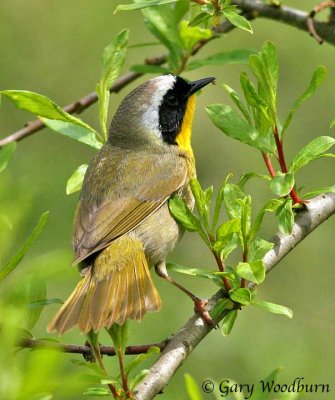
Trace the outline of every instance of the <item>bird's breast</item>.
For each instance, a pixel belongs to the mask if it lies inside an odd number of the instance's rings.
[[[145,220],[135,229],[135,233],[141,240],[144,246],[145,254],[150,266],[155,265],[165,260],[172,251],[184,233],[184,229],[178,224],[172,216],[169,209],[168,201],[167,201],[149,217]],[[194,205],[194,199],[188,184],[179,190],[178,194],[182,197],[190,208],[193,209]]]

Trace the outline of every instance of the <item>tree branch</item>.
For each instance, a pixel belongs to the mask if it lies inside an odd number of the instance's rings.
[[[62,351],[67,353],[78,354],[82,354],[83,356],[87,356],[91,355],[91,350],[90,346],[84,345],[65,344],[59,343],[48,342],[43,340],[27,339],[23,339],[18,345],[23,348],[40,349],[54,349]],[[158,347],[162,352],[167,345],[168,339],[158,343],[153,343],[145,345],[139,345],[127,346],[125,350],[125,355],[135,355],[139,354],[146,353],[149,348],[154,347]],[[101,355],[115,356],[116,354],[114,347],[106,346],[100,346],[100,351]]]
[[[39,119],[37,119],[27,123],[23,128],[0,140],[0,148],[11,142],[19,141],[41,130],[47,126]],[[98,97],[96,92],[93,92],[64,107],[65,111],[71,114],[80,113],[98,101]],[[112,93],[117,93],[129,84],[138,78],[144,75],[143,73],[135,72],[128,72],[116,80],[116,81],[109,90]],[[167,60],[167,55],[162,55],[160,56],[153,57],[145,59],[145,64],[152,65],[163,65]],[[213,28],[213,31],[217,33],[226,33],[235,28],[234,26],[227,21],[225,21],[218,27]],[[201,48],[209,42],[211,39],[199,41],[195,46],[191,54],[192,56],[196,55]]]
[[[310,13],[285,6],[277,6],[265,4],[259,0],[234,0],[231,2],[239,7],[242,11],[251,13],[255,19],[259,17],[278,21],[305,31],[309,32],[308,25],[307,26],[309,15]],[[314,21],[314,27],[317,34],[325,41],[335,46],[335,25],[332,23]]]
[[[234,0],[233,3],[239,7],[244,15],[250,20],[258,17],[262,17],[278,21],[308,32],[308,27],[307,25],[309,14],[299,10],[284,6],[277,7],[265,4],[258,0]],[[45,126],[41,120],[37,119],[26,124],[25,127],[0,140],[0,148],[9,143],[15,141],[19,141],[43,129]],[[97,92],[93,92],[64,107],[65,111],[71,114],[80,113],[89,107],[97,101]],[[314,21],[313,27],[318,35],[325,41],[331,44],[335,45],[335,24],[322,22]],[[118,79],[110,89],[110,93],[116,93],[144,74],[133,72],[129,72]],[[219,34],[226,33],[235,27],[225,20],[220,26],[212,28],[214,32]],[[166,55],[146,59],[146,63],[152,65],[160,65],[166,62]],[[195,55],[209,41],[201,41],[195,47],[192,55]]]
[[[171,339],[157,361],[150,369],[148,375],[135,387],[136,400],[152,400],[158,393],[162,391],[177,370],[194,349],[209,333],[214,327],[205,324],[199,316],[194,315]],[[329,193],[317,197],[308,202],[306,209],[299,212],[296,217],[292,232],[289,236],[279,233],[271,240],[276,246],[265,255],[264,262],[268,273],[295,247],[308,235],[317,227],[335,213],[335,193]],[[213,307],[218,300],[222,297],[222,291],[218,291],[210,300],[210,306]],[[252,283],[249,287],[256,286]]]
[[[45,128],[44,124],[41,120],[37,119],[36,120],[29,122],[21,129],[6,137],[0,141],[0,148],[9,143],[15,141],[19,141]],[[78,114],[85,110],[93,104],[98,101],[97,92],[93,92],[64,107],[65,111],[71,114],[77,113]],[[110,89],[110,93],[116,93],[135,80],[144,74],[133,72],[129,72],[118,79],[115,83]]]

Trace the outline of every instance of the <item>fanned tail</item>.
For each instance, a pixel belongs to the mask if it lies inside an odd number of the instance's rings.
[[[99,254],[92,265],[77,285],[75,289],[48,326],[48,331],[57,331],[60,335],[77,325],[81,331],[87,333],[92,329],[96,332],[104,327],[109,328],[113,323],[123,324],[127,319],[141,320],[146,311],[156,311],[160,309],[161,301],[158,293],[153,283],[141,241],[128,235],[120,238],[113,243]]]

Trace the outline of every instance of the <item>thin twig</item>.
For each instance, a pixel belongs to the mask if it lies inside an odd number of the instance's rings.
[[[276,173],[273,166],[270,158],[268,153],[262,152],[262,155],[265,162],[267,168],[269,172],[271,177],[273,178],[276,174]]]
[[[7,144],[15,141],[19,141],[41,130],[47,126],[39,119],[27,123],[23,128],[0,140],[0,148]],[[70,114],[81,113],[92,105],[97,102],[98,97],[96,92],[93,92],[64,107],[64,110]],[[129,72],[116,80],[116,81],[109,90],[112,93],[117,93],[133,81],[144,75],[143,73],[135,72]],[[153,65],[163,65],[167,60],[167,56],[164,55],[147,58],[144,64]],[[214,27],[212,32],[219,33],[226,33],[235,28],[234,26],[227,21],[224,21],[220,27]],[[191,53],[192,56],[196,55],[200,50],[204,46],[216,37],[214,36],[206,40],[202,40],[197,43]]]
[[[80,354],[87,356],[91,355],[91,350],[90,346],[85,345],[65,344],[58,343],[32,339],[23,339],[18,345],[23,348],[39,349],[43,348],[59,350],[67,353]],[[145,353],[152,347],[158,347],[162,352],[167,344],[169,340],[165,340],[158,343],[154,343],[142,345],[127,346],[125,350],[125,355],[135,355]],[[100,346],[100,351],[101,355],[115,356],[116,354],[114,347],[106,346]]]
[[[237,5],[240,10],[251,13],[254,18],[266,18],[292,26],[304,31],[310,32],[307,26],[307,21],[310,13],[282,5],[279,7],[267,4],[259,0],[233,0],[231,4]],[[316,32],[322,37],[325,42],[335,45],[335,28],[334,24],[327,22],[314,21],[314,27]]]
[[[318,43],[321,44],[323,43],[323,39],[318,34],[315,29],[314,22],[314,18],[316,14],[323,10],[327,8],[335,8],[335,2],[333,1],[325,1],[314,7],[312,11],[310,12],[307,20],[307,24],[308,30]]]
[[[0,148],[9,143],[15,141],[19,141],[45,128],[44,124],[41,120],[37,119],[26,124],[25,127],[17,131],[1,140],[0,141]],[[80,113],[98,101],[97,92],[93,92],[64,107],[65,111],[71,114]],[[129,84],[138,78],[143,74],[135,72],[131,72],[124,75],[118,79],[110,89],[110,93],[116,93]]]
[[[309,14],[300,10],[284,6],[276,7],[265,4],[258,0],[233,0],[233,4],[237,5],[242,11],[244,16],[250,19],[261,17],[270,19],[290,25],[302,30],[308,31],[307,22]],[[39,120],[35,120],[27,123],[25,127],[0,140],[0,148],[9,143],[15,141],[19,141],[43,129],[46,126]],[[79,113],[86,109],[97,101],[97,94],[94,92],[70,104],[63,109],[70,113]],[[314,26],[315,30],[322,36],[323,40],[331,44],[335,45],[335,24],[315,21]],[[116,93],[144,74],[133,72],[129,72],[118,79],[109,91]],[[225,20],[220,26],[213,28],[213,31],[218,34],[226,33],[235,28]],[[157,65],[163,64],[166,60],[166,55],[155,57],[146,60],[146,64]],[[208,41],[201,41],[195,47],[192,53],[194,56]]]
[[[278,154],[278,159],[280,166],[281,170],[283,173],[287,173],[288,171],[285,159],[284,151],[283,146],[283,139],[280,139],[277,125],[275,125],[274,130],[273,132],[277,148]],[[295,205],[296,204],[302,204],[304,203],[299,197],[294,187],[290,190],[290,195]]]

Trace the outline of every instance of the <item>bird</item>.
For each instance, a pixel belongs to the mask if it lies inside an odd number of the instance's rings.
[[[154,312],[161,308],[161,300],[150,273],[150,268],[154,266],[157,274],[177,286],[192,298],[198,311],[209,320],[201,300],[169,276],[166,269],[166,259],[185,231],[169,212],[169,199],[174,195],[180,195],[191,210],[195,204],[189,184],[189,180],[196,177],[195,159],[191,144],[192,124],[195,108],[196,92],[216,79],[209,77],[189,82],[175,74],[167,74],[148,80],[130,92],[121,102],[111,122],[107,141],[94,157],[86,171],[75,215],[73,236],[74,264],[79,266],[81,278],[77,285],[48,326],[48,332],[55,331],[60,335],[76,326],[84,333],[97,332],[103,328],[109,329],[113,324],[123,325],[127,320],[141,320],[147,311]]]

